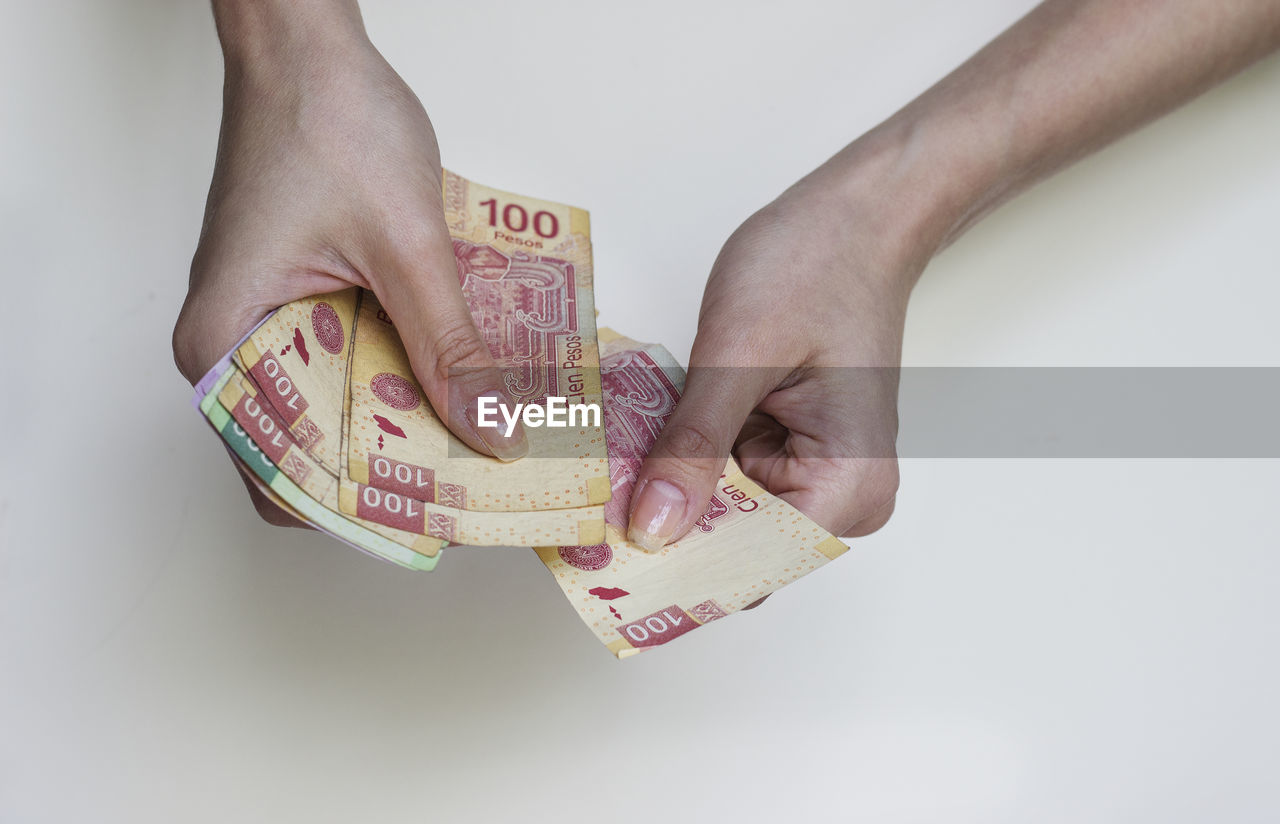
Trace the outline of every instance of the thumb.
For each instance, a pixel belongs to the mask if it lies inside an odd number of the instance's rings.
[[[750,412],[777,384],[785,370],[757,367],[700,366],[697,362],[698,351],[716,351],[715,347],[696,341],[684,393],[648,455],[638,475],[630,504],[628,540],[654,552],[684,534],[704,513],[730,455],[735,439]]]
[[[504,426],[478,426],[478,398],[486,396],[510,407],[514,405],[504,386],[503,376],[474,323],[459,284],[459,274],[451,240],[444,226],[417,244],[399,250],[393,258],[385,261],[373,290],[399,332],[415,375],[437,415],[457,437],[474,449],[511,462],[528,454],[528,443],[522,426],[517,422],[509,437]]]

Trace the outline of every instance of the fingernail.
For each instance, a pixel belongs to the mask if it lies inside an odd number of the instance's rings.
[[[526,456],[529,451],[529,445],[522,425],[516,421],[510,435],[507,435],[508,422],[502,411],[508,403],[506,396],[499,392],[490,392],[480,396],[467,406],[467,416],[478,437],[496,458],[505,462],[511,462]],[[481,398],[485,398],[489,411],[486,417],[487,421],[483,426],[480,421],[479,411]]]
[[[638,491],[632,511],[628,532],[628,540],[640,546],[647,551],[658,551],[670,541],[684,513],[686,505],[685,497],[678,487],[664,480],[650,480],[643,483]]]

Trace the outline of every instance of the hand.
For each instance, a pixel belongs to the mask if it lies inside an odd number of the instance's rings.
[[[367,40],[353,3],[281,9],[283,17],[271,20],[274,3],[215,5],[227,58],[223,125],[203,228],[192,265],[189,291],[174,331],[173,346],[178,369],[193,383],[269,311],[296,299],[358,285],[374,291],[399,330],[415,372],[433,408],[454,433],[473,448],[510,461],[528,452],[522,429],[505,438],[498,429],[478,429],[465,414],[480,394],[503,393],[501,375],[474,325],[462,295],[452,245],[443,217],[439,152],[431,123],[417,98]],[[260,513],[274,523],[283,514],[250,488]]]
[[[1280,5],[1264,0],[1223,4],[1209,0],[1171,0],[1154,16],[1144,4],[1103,0],[1047,0],[960,67],[744,223],[724,246],[707,285],[685,392],[638,475],[627,537],[650,549],[682,536],[703,512],[733,444],[745,472],[838,535],[859,536],[881,527],[892,513],[898,480],[895,452],[897,371],[907,296],[930,257],[986,214],[1025,188],[1280,47]]]
[[[728,240],[715,263],[705,291],[685,391],[640,472],[631,508],[629,539],[653,550],[683,535],[704,512],[732,449],[745,473],[837,535],[861,537],[883,526],[893,511],[899,476],[895,452],[897,380],[907,296],[924,261],[911,257],[909,246],[892,244],[883,204],[838,193],[822,169],[747,220]]]

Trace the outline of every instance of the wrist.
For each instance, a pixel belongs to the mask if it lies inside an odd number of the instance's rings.
[[[909,107],[863,135],[795,185],[784,197],[798,194],[823,204],[821,210],[845,225],[845,235],[854,223],[860,244],[874,246],[883,284],[908,293],[929,261],[989,210],[1003,201],[1007,189],[1001,153],[982,150],[978,128],[961,119],[944,125],[938,117],[912,111]]]
[[[228,75],[278,77],[354,51],[372,48],[365,32],[357,3],[352,0],[213,0],[214,15]]]

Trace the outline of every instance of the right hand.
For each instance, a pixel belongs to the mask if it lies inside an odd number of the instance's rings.
[[[527,443],[520,427],[507,439],[499,429],[479,429],[467,417],[478,396],[495,393],[505,399],[502,376],[474,324],[461,291],[450,235],[444,222],[439,152],[432,126],[418,99],[366,38],[358,18],[298,10],[279,25],[299,29],[291,34],[246,32],[245,21],[218,19],[227,57],[223,123],[202,231],[192,264],[189,291],[172,335],[177,367],[193,384],[267,313],[291,301],[356,285],[373,290],[396,325],[416,375],[436,413],[460,439],[476,450],[512,461],[527,453]],[[250,486],[256,509],[271,523],[294,522]],[[255,42],[228,41],[241,35]]]

